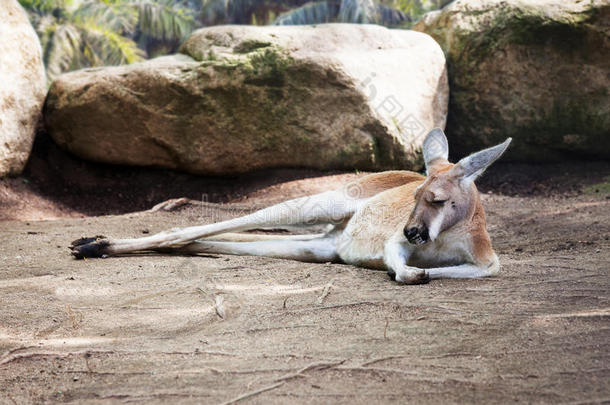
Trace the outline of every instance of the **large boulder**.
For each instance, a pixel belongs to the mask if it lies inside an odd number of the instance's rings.
[[[89,69],[63,75],[52,84],[45,106],[45,122],[52,137],[60,146],[86,159],[108,163],[164,167],[208,175],[238,174],[252,170],[282,167],[303,167],[321,169],[353,169],[419,168],[422,139],[428,129],[445,126],[448,92],[444,55],[437,43],[427,35],[413,31],[391,30],[377,26],[332,24],[315,26],[285,27],[223,26],[202,29],[194,33],[181,48],[182,55],[168,56],[129,66]]]
[[[572,156],[610,157],[610,0],[457,0],[441,10],[429,13],[413,28],[432,35],[445,51],[448,63],[451,92],[447,131],[453,152],[464,154],[481,147],[495,144],[510,136],[515,137],[508,154],[512,158],[542,161],[547,160],[559,160]]]
[[[37,125],[39,121],[46,88],[46,82],[41,49],[38,37],[29,22],[27,15],[16,0],[1,0],[0,5],[0,176],[20,173],[25,165],[30,153]]]

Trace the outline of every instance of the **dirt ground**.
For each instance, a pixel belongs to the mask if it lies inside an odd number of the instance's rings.
[[[430,403],[610,403],[610,197],[607,190],[609,163],[554,166],[500,165],[481,181],[490,234],[503,267],[499,277],[475,280],[435,280],[426,285],[402,286],[391,282],[385,273],[338,264],[309,264],[266,258],[223,256],[176,256],[144,255],[80,261],[72,260],[67,247],[74,238],[99,234],[127,238],[194,223],[208,223],[243,213],[246,209],[340,184],[357,174],[337,174],[330,176],[294,171],[232,179],[196,180],[182,175],[144,174],[136,170],[120,179],[114,169],[85,167],[69,187],[59,176],[51,190],[41,176],[55,176],[48,166],[36,169],[34,160],[21,178],[1,180],[0,192],[0,295],[0,403],[221,403]],[[163,199],[177,197],[196,184],[216,201],[234,201],[240,205],[200,204],[184,206],[174,212],[145,212],[93,217],[89,215],[148,208]],[[161,182],[170,188],[140,196],[147,180]],[[116,189],[99,188],[99,179],[116,179]],[[140,185],[129,185],[129,180],[140,179]]]

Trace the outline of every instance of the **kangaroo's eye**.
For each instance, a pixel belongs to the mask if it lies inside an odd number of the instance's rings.
[[[444,205],[447,200],[435,200],[431,202],[434,206],[438,206],[439,207]]]

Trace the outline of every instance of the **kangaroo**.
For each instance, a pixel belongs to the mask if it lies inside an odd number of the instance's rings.
[[[222,222],[167,231],[141,238],[131,239],[108,239],[102,236],[78,239],[72,243],[71,250],[76,258],[103,257],[141,251],[188,254],[207,253],[262,256],[310,262],[338,262],[387,271],[393,280],[406,284],[420,284],[436,278],[475,278],[496,275],[500,268],[498,257],[494,252],[486,228],[485,215],[474,180],[490,165],[502,155],[509,145],[511,137],[501,144],[475,153],[452,165],[448,160],[448,141],[442,130],[436,127],[426,137],[423,144],[423,154],[427,176],[408,171],[390,171],[367,175],[339,189],[287,201],[255,212],[251,214]],[[281,226],[306,226],[328,224],[327,232],[319,234],[293,235],[266,235],[235,233],[240,231]]]

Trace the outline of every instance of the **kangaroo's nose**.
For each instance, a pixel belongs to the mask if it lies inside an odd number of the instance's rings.
[[[427,227],[423,226],[422,229],[415,227],[404,228],[404,234],[407,239],[411,244],[418,245],[425,243],[429,240],[429,235]]]
[[[423,242],[427,242],[429,239],[429,233],[428,228],[424,226],[420,233],[420,236],[423,241]]]
[[[405,228],[404,231],[405,236],[408,240],[412,240],[413,239],[417,236],[418,232],[418,228],[414,227],[409,227],[411,228]]]

